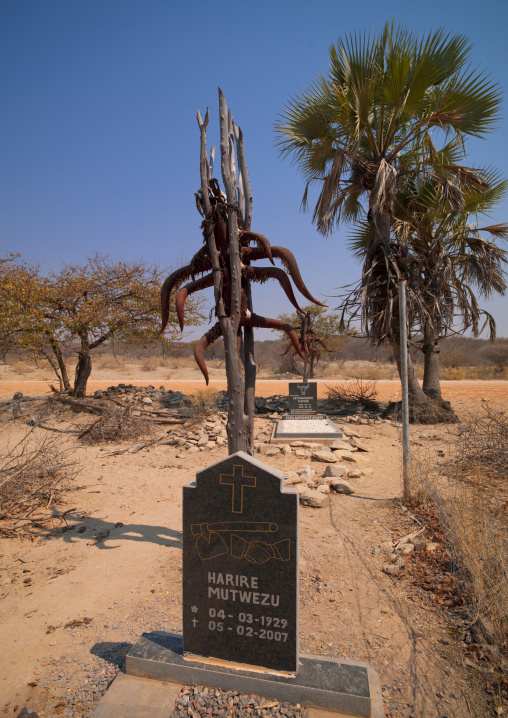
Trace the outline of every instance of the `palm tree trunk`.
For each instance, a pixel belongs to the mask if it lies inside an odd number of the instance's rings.
[[[407,359],[408,387],[409,401],[409,406],[424,406],[428,403],[428,399],[421,387],[415,374],[414,365],[408,352]],[[401,347],[400,342],[393,337],[390,342],[400,377],[401,377]]]
[[[458,419],[448,402],[434,400],[425,393],[423,391],[415,374],[414,367],[410,356],[408,352],[407,362],[409,405],[409,419],[411,423],[429,424],[440,423],[456,423]],[[400,376],[401,376],[401,349],[400,342],[396,339],[395,336],[390,339],[390,343]],[[400,419],[400,402],[390,404],[382,415],[385,418],[396,416]]]
[[[437,341],[434,337],[428,336],[428,332],[425,332],[423,349],[424,359],[423,392],[432,398],[441,401],[442,399],[439,372]]]

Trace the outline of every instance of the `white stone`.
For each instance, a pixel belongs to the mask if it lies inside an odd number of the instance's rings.
[[[348,467],[343,464],[337,464],[333,465],[327,465],[323,474],[323,478],[329,477],[338,478],[344,474],[348,472]]]
[[[329,501],[329,497],[324,494],[315,490],[307,489],[300,496],[300,503],[304,506],[308,506],[318,508],[322,508],[328,505]]]
[[[319,451],[313,451],[312,454],[313,458],[320,462],[329,463],[337,463],[337,458],[333,452]]]
[[[298,475],[308,482],[312,481],[315,475],[315,472],[310,466],[306,465],[302,465],[298,471]]]

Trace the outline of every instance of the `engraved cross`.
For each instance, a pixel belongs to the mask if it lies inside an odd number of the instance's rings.
[[[232,513],[243,513],[243,493],[244,487],[256,487],[256,477],[252,476],[244,476],[244,465],[233,465],[233,474],[228,475],[222,474],[220,476],[220,483],[224,485],[232,485]]]

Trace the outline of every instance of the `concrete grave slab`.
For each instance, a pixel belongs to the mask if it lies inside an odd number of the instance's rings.
[[[269,443],[278,444],[290,443],[296,439],[312,441],[319,441],[320,444],[330,444],[337,440],[343,438],[343,434],[339,427],[324,415],[318,415],[310,417],[299,417],[295,418],[284,414],[275,426]]]
[[[367,664],[353,661],[331,659],[320,656],[300,656],[297,675],[289,676],[263,670],[246,670],[213,660],[193,660],[184,658],[182,636],[159,631],[143,634],[126,657],[126,673],[130,675],[175,683],[193,684],[257,695],[273,700],[312,707],[349,716],[363,716],[367,718],[382,718],[384,713],[378,676]]]

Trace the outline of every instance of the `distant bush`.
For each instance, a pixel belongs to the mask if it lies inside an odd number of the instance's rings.
[[[215,389],[209,387],[196,391],[195,393],[188,396],[190,403],[188,410],[189,419],[194,423],[201,423],[206,417],[211,415],[217,411],[218,393]]]

